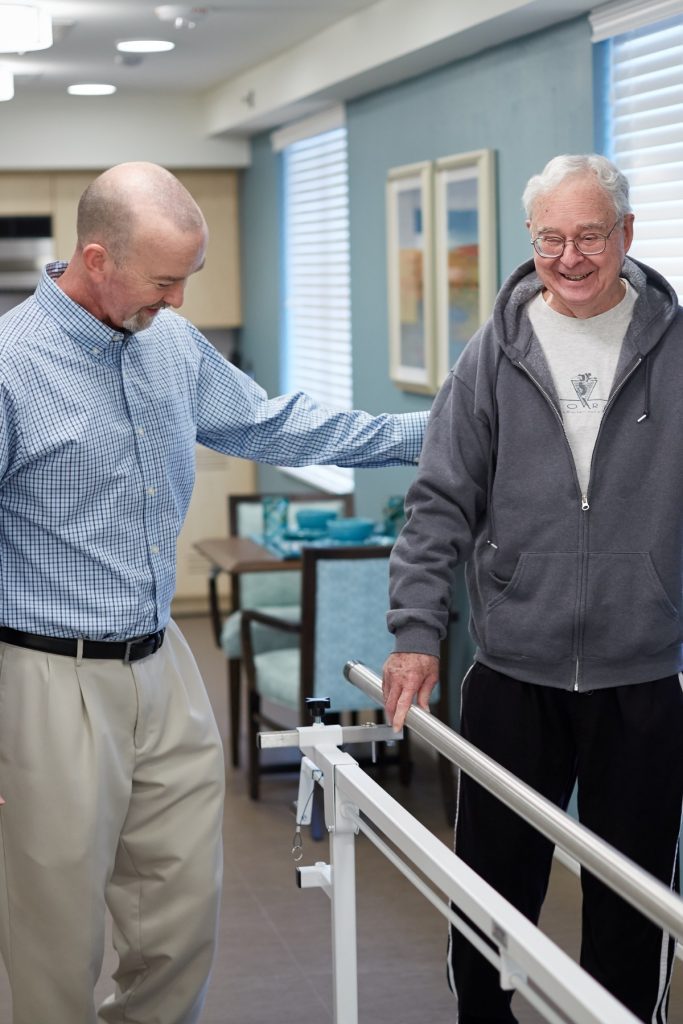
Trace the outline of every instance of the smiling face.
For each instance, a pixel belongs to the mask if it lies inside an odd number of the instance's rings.
[[[583,256],[570,241],[561,256],[554,259],[543,258],[535,252],[535,267],[544,287],[544,296],[549,305],[558,312],[578,318],[586,318],[598,315],[616,306],[624,294],[620,279],[621,265],[633,239],[633,214],[628,214],[616,226],[608,238],[605,251],[599,255]],[[533,205],[531,220],[527,222],[532,240],[543,233],[572,239],[587,231],[607,235],[618,218],[611,198],[598,183],[591,172],[568,176],[553,190],[540,196]]]
[[[203,267],[207,240],[205,231],[183,232],[166,222],[161,221],[152,231],[148,229],[132,243],[125,257],[119,264],[110,260],[101,299],[105,302],[106,322],[133,332],[141,331],[150,325],[159,310],[168,307],[179,308],[183,303],[185,287],[189,276]]]

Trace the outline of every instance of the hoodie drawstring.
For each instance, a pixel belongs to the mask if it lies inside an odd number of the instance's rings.
[[[496,467],[499,429],[498,408],[496,393],[498,376],[502,353],[498,351],[495,363],[492,393],[491,437],[488,454],[487,475],[487,543],[496,550],[499,546],[494,542],[495,530],[493,511],[492,493]]]
[[[638,417],[637,422],[640,423],[649,417],[650,391],[650,363],[649,354],[644,357],[645,368],[644,389],[644,406],[643,411],[640,417]]]

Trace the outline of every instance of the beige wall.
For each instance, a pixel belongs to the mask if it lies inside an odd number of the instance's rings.
[[[250,163],[250,147],[246,138],[209,136],[200,100],[181,96],[117,95],[106,97],[33,96],[28,89],[10,102],[0,103],[0,170],[45,170],[100,169],[126,160],[150,160],[171,168],[243,168]]]

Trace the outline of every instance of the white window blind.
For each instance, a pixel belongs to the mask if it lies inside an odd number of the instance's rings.
[[[344,125],[289,144],[284,149],[284,342],[283,347],[284,387],[286,391],[303,390],[322,403],[340,408],[352,408],[352,396],[347,139]],[[344,493],[353,489],[353,470],[324,465],[297,470],[294,474],[314,485],[336,493]]]
[[[668,279],[681,298],[683,294],[683,15],[613,36],[608,42],[607,107],[608,135],[606,153],[628,177],[631,188],[631,200],[636,217],[634,242],[630,254],[657,269]]]

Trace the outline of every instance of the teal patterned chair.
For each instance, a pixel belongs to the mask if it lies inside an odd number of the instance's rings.
[[[229,746],[231,762],[236,768],[239,764],[239,734],[241,714],[241,675],[242,657],[241,634],[241,616],[243,608],[257,609],[267,614],[275,614],[289,621],[299,621],[300,612],[301,575],[297,569],[286,571],[231,574],[231,612],[224,621],[219,608],[216,574],[208,581],[212,621],[216,641],[222,648],[228,660],[228,700],[230,712]],[[228,496],[228,523],[230,536],[257,536],[263,532],[263,499],[272,495],[258,494],[236,494]],[[353,515],[353,495],[332,495],[322,492],[309,492],[284,495],[288,500],[288,528],[296,529],[296,512],[303,508],[320,508],[335,511],[340,516]],[[257,651],[273,645],[272,632],[257,627],[254,641]],[[278,637],[275,642],[282,644],[282,638]]]
[[[286,621],[280,616],[245,610],[242,616],[242,649],[249,691],[248,718],[249,791],[252,799],[258,799],[260,775],[263,771],[277,770],[278,766],[261,765],[256,733],[268,729],[291,728],[292,716],[298,724],[309,724],[305,698],[315,696],[330,697],[330,715],[348,712],[373,711],[375,719],[383,715],[377,704],[343,678],[343,665],[350,659],[361,661],[374,671],[381,674],[382,665],[393,648],[393,639],[387,629],[389,546],[341,546],[332,548],[303,548],[301,617],[299,622]],[[268,650],[256,648],[256,626],[272,631],[273,637],[280,636],[280,646]],[[401,779],[406,785],[410,778],[411,762],[405,738],[398,746]]]

